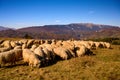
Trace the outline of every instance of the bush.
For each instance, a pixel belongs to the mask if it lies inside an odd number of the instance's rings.
[[[120,45],[120,38],[100,38],[96,39],[91,39],[91,40],[99,42],[101,41],[104,42],[108,42],[115,45]]]
[[[32,39],[33,37],[27,34],[25,34],[23,38],[28,39]]]
[[[116,45],[120,45],[120,40],[114,40],[113,39],[112,44]]]

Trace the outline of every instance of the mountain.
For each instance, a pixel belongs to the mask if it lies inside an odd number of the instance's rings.
[[[73,24],[61,25],[51,25],[37,26],[33,26],[24,28],[16,29],[18,30],[13,30],[11,29],[2,31],[2,33],[0,30],[0,37],[19,37],[26,38],[26,36],[31,38],[40,39],[68,39],[72,38],[79,39],[97,38],[110,37],[120,37],[120,27],[108,25],[95,24],[91,23],[71,23]]]
[[[43,32],[47,31],[52,32],[58,32],[62,33],[60,32],[73,31],[97,31],[102,29],[105,28],[116,27],[114,26],[104,25],[100,25],[89,23],[72,23],[74,24],[62,25],[51,25],[39,26],[35,26],[24,28],[18,29],[18,31],[29,32],[41,32],[39,31]]]
[[[1,26],[0,27],[0,31],[9,29],[9,28]]]

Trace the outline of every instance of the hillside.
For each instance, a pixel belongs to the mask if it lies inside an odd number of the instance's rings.
[[[4,30],[8,30],[9,28],[1,26],[0,27],[0,31]]]
[[[104,25],[100,25],[89,23],[78,23],[80,24],[76,23],[72,23],[74,24],[62,25],[51,25],[39,26],[35,26],[29,27],[18,29],[18,31],[29,32],[43,32],[47,31],[52,32],[61,32],[59,33],[70,31],[98,31],[103,29],[106,28],[117,27],[115,26]]]
[[[0,37],[18,37],[23,38],[27,35],[31,37],[31,38],[40,39],[38,38],[47,39],[69,39],[73,38],[76,39],[81,39],[96,38],[112,37],[120,37],[120,27],[107,25],[94,24],[90,23],[71,23],[73,24],[63,25],[53,25],[37,26],[33,26],[19,29],[15,30],[10,30],[12,29],[1,31],[0,32]]]

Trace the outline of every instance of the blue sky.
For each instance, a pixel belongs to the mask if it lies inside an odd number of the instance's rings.
[[[78,23],[87,23],[104,24],[120,26],[120,0],[0,0],[0,26],[2,26],[14,28],[18,28],[32,26],[44,25],[57,24],[61,24]]]

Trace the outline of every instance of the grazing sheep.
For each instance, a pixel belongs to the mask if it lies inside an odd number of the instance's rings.
[[[46,39],[44,44],[51,44],[51,41],[47,40]]]
[[[67,53],[67,50],[65,48],[61,47],[58,47],[53,49],[55,54],[61,58],[65,60],[69,59],[69,57]]]
[[[93,52],[85,46],[83,45],[78,45],[76,48],[76,53],[78,57],[85,55],[93,55]]]
[[[43,47],[42,48],[46,56],[46,58],[48,58],[51,62],[54,61],[55,57],[55,55],[53,49],[54,47],[50,44],[43,44],[39,46]]]
[[[55,60],[55,54],[53,50],[52,51],[45,47],[43,47],[43,50],[45,54],[45,58],[47,63],[50,64],[52,64]]]
[[[21,44],[27,44],[28,40],[27,39],[23,39],[18,42]]]
[[[12,48],[11,47],[11,45],[9,40],[5,40],[1,45],[1,46],[6,47]]]
[[[88,42],[91,47],[90,49],[94,49],[95,47],[95,43],[92,41],[88,41]]]
[[[11,52],[15,53],[15,61],[23,60],[22,59],[22,49],[15,49],[11,50]]]
[[[36,48],[33,52],[43,58],[45,58],[45,55],[43,50],[42,47],[40,47],[40,46]]]
[[[10,52],[2,52],[4,53],[0,53],[0,67],[5,64],[8,63],[14,64],[15,62],[15,54],[14,54]]]
[[[15,49],[22,49],[22,46],[17,46],[15,47],[13,48]]]
[[[83,45],[80,46],[80,44],[77,48],[77,51],[76,52],[78,57],[81,57],[79,56],[85,55],[85,54],[87,50],[87,48]]]
[[[106,48],[110,49],[111,48],[111,44],[106,42],[104,43]]]
[[[0,52],[3,52],[11,50],[11,48],[9,47],[2,47],[4,48],[0,48]]]
[[[69,51],[72,56],[72,57],[76,57],[74,52],[75,48],[75,46],[73,42],[71,41],[66,41],[68,42],[64,41],[62,42],[62,46],[69,50]]]
[[[94,42],[95,44],[96,49],[101,47],[103,45],[99,42]]]
[[[41,45],[40,40],[34,40],[33,44],[40,45],[40,43]]]
[[[41,65],[41,61],[38,56],[38,55],[31,51],[32,50],[27,49],[23,49],[23,58],[24,62],[30,63],[29,64],[29,66],[34,67],[38,67],[38,69]]]
[[[44,44],[46,42],[44,40],[40,40],[40,44]]]
[[[42,48],[46,48],[50,51],[53,51],[53,48],[51,44],[44,44],[40,45]]]
[[[28,39],[27,46],[29,48],[33,45],[34,41],[33,39],[29,40]]]
[[[0,66],[5,64],[8,63],[15,64],[15,62],[21,60],[22,58],[22,50],[20,49],[15,49],[17,50],[12,50],[0,53]]]
[[[62,42],[64,42],[60,40],[56,42],[56,46],[62,46]]]
[[[32,45],[31,49],[29,50],[33,51],[38,47],[36,45]]]
[[[24,49],[28,48],[27,45],[28,44],[23,44],[22,47],[22,49]]]
[[[4,40],[0,40],[0,44],[4,42]]]
[[[16,45],[17,46],[18,45],[14,42],[16,41],[10,41],[10,44],[13,49]]]

